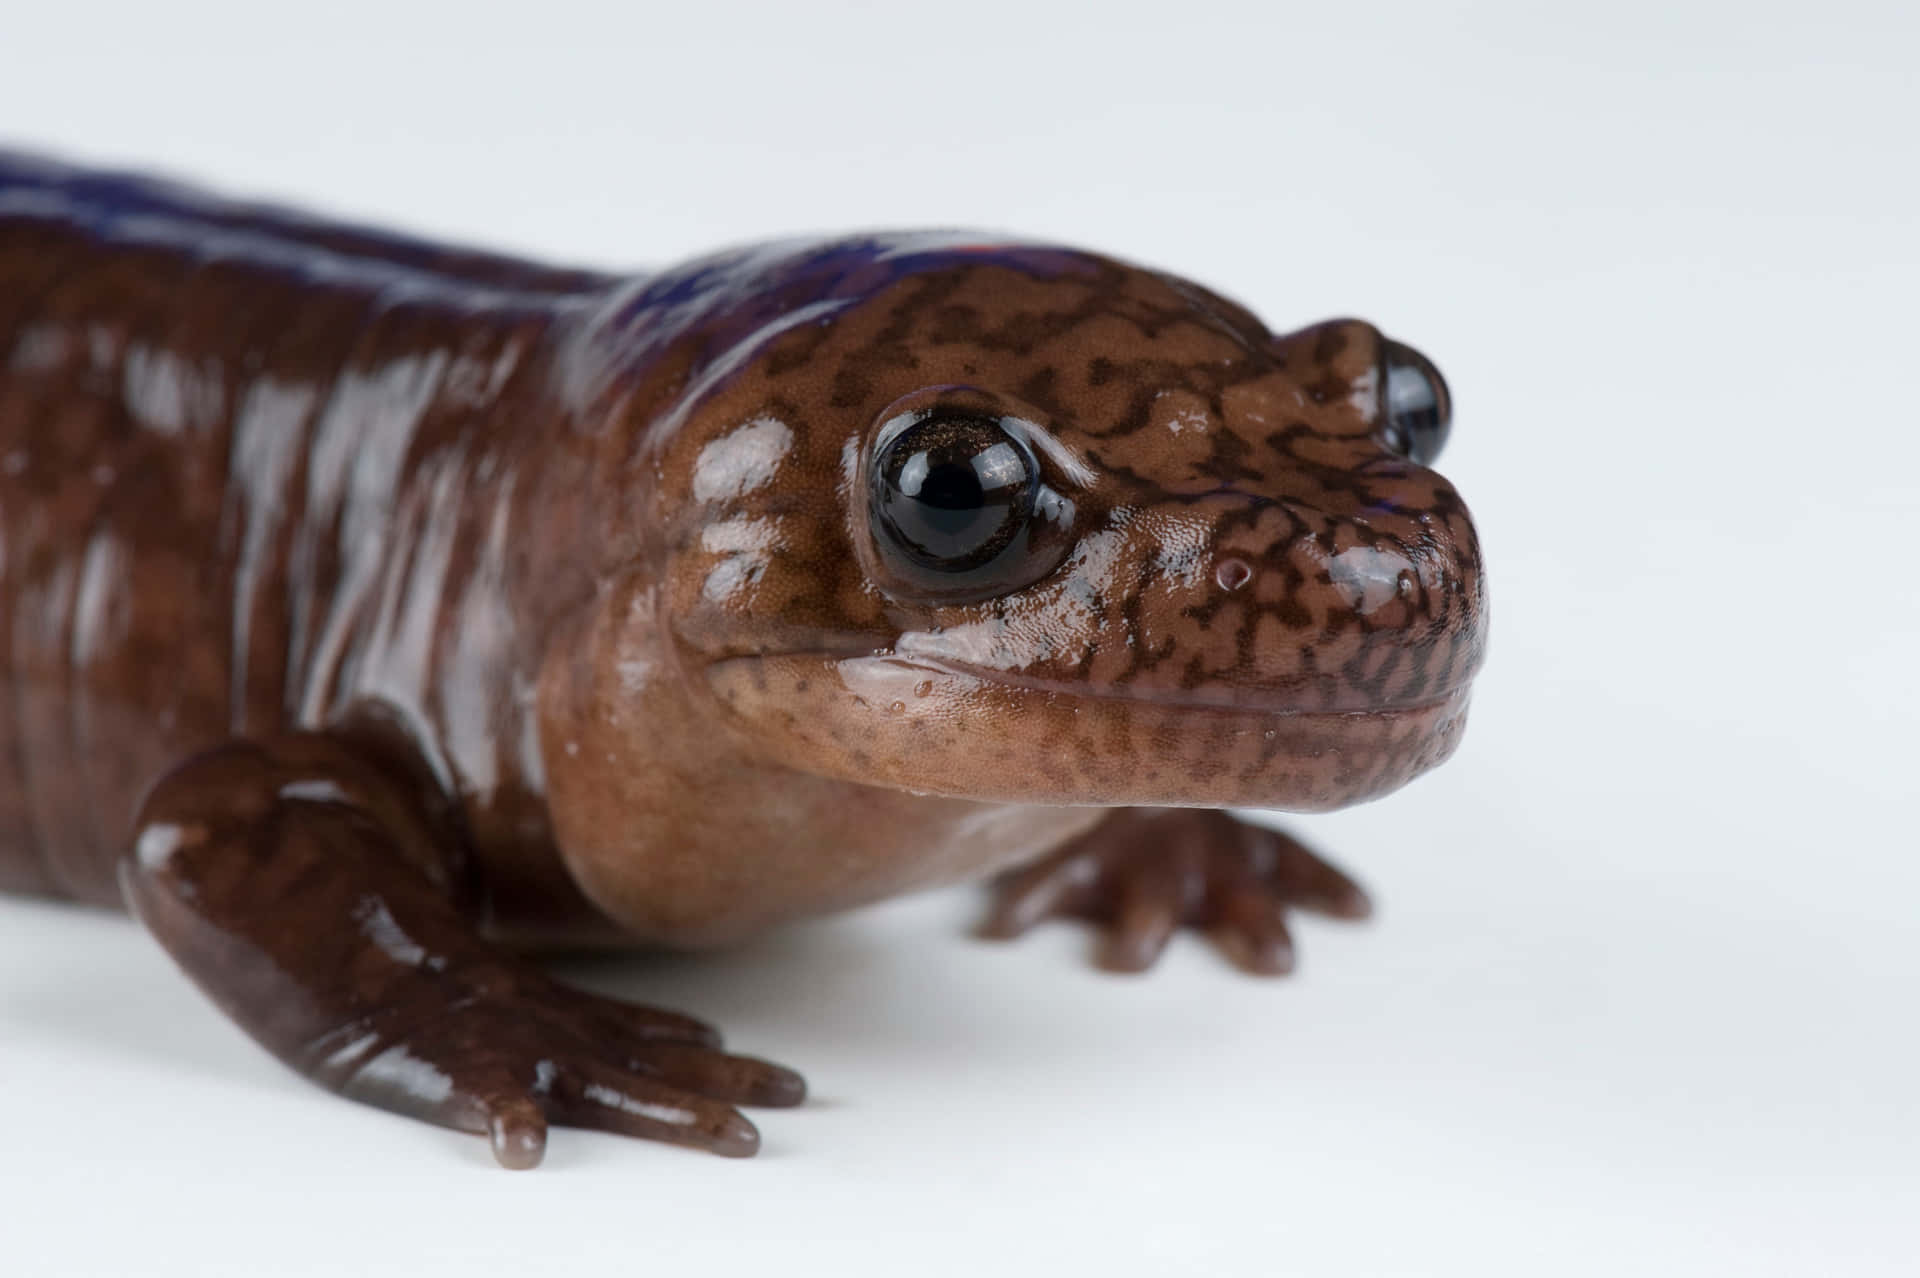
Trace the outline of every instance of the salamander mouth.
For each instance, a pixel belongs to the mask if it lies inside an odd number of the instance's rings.
[[[1392,716],[1423,711],[1445,703],[1461,689],[1440,688],[1418,696],[1389,696],[1379,687],[1332,679],[1295,678],[1261,685],[1202,683],[1192,687],[1074,682],[977,665],[949,657],[914,654],[869,653],[827,659],[890,661],[943,674],[1061,698],[1146,704],[1199,713],[1214,711],[1251,712],[1277,716],[1330,715]]]
[[[1250,806],[1321,811],[1385,794],[1451,755],[1465,722],[1470,690],[1465,685],[1421,702],[1360,707],[1317,706],[1267,695],[1230,704],[1110,688],[1066,687],[942,661],[869,652],[860,655],[794,654],[722,659],[707,668],[707,680],[728,715],[764,752],[793,768],[838,778],[960,798],[1031,803]]]

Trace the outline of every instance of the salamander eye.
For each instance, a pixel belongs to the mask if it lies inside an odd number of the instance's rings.
[[[1430,464],[1438,457],[1448,437],[1451,423],[1450,395],[1444,379],[1431,361],[1410,347],[1390,339],[1383,339],[1383,359],[1385,371],[1385,409],[1382,430],[1385,444],[1392,452],[1422,465]]]
[[[966,576],[991,564],[1018,541],[1033,516],[1040,486],[1037,462],[1027,444],[991,417],[962,414],[937,414],[912,421],[881,442],[874,455],[871,494],[874,523],[893,548],[915,567],[943,575]]]

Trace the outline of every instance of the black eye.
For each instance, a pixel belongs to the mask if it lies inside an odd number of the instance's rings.
[[[1438,457],[1450,432],[1450,397],[1445,381],[1431,361],[1410,347],[1388,339],[1383,344],[1385,375],[1385,409],[1383,430],[1387,446],[1394,452],[1419,464],[1429,464]]]
[[[1033,516],[1039,488],[1037,463],[1027,445],[992,418],[968,415],[936,416],[917,420],[881,442],[874,455],[872,497],[875,524],[901,553],[916,566],[941,574],[966,574],[992,563],[1019,538]]]

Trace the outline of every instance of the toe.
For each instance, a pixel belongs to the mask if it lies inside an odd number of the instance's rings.
[[[1157,961],[1181,923],[1185,902],[1179,877],[1163,864],[1156,873],[1142,873],[1130,879],[1122,889],[1119,906],[1110,924],[1098,959],[1101,966],[1109,970],[1129,973],[1147,970]]]
[[[1272,864],[1266,877],[1278,895],[1290,904],[1322,914],[1352,920],[1367,918],[1372,912],[1372,903],[1363,888],[1354,880],[1291,837],[1275,832],[1273,836]]]
[[[689,1146],[729,1157],[749,1157],[758,1151],[760,1140],[757,1128],[728,1104],[625,1071],[596,1065],[577,1070],[556,1095],[556,1119],[568,1125]]]
[[[544,1157],[547,1135],[547,1120],[539,1105],[528,1097],[498,1103],[487,1115],[487,1134],[495,1157],[500,1166],[512,1170],[527,1170],[538,1166]]]
[[[1218,904],[1218,917],[1213,932],[1216,944],[1236,966],[1252,974],[1274,976],[1291,973],[1295,962],[1294,946],[1284,918],[1283,907],[1261,888],[1250,887],[1227,894]]]
[[[1009,939],[1021,936],[1045,919],[1073,911],[1100,878],[1101,865],[1095,856],[1076,855],[1041,862],[1012,872],[995,885],[992,904],[978,931],[981,936],[994,939]]]
[[[798,1073],[767,1061],[749,1057],[724,1054],[682,1044],[654,1044],[630,1062],[632,1070],[666,1084],[716,1100],[732,1103],[773,1107],[793,1107],[804,1101],[807,1085]]]

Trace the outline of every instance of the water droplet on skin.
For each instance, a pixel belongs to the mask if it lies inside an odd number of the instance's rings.
[[[896,714],[903,713],[906,708],[905,702],[896,700],[889,704],[889,711]]]
[[[1217,562],[1214,575],[1216,583],[1223,591],[1234,592],[1246,585],[1253,575],[1252,567],[1239,557],[1226,557]]]
[[[914,694],[917,697],[925,697],[929,695],[933,688],[933,684],[931,680],[924,680],[915,685]]]

